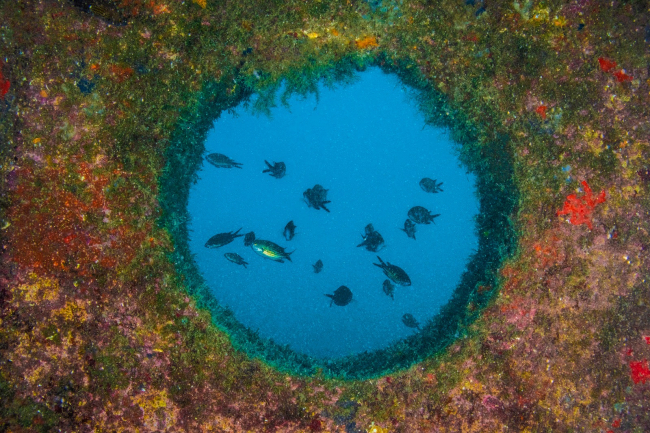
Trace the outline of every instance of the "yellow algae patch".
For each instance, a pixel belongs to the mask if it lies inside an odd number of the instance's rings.
[[[355,44],[356,44],[358,48],[363,49],[377,47],[378,43],[376,37],[372,36],[369,36],[364,38],[355,40]]]
[[[588,128],[584,131],[583,136],[589,148],[589,150],[597,156],[604,150],[603,145],[603,137],[601,132],[597,131]]]
[[[368,433],[387,433],[390,431],[386,428],[383,428],[379,426],[374,425],[374,421],[366,431]]]
[[[311,32],[306,34],[309,39],[314,39],[319,37],[319,34],[315,32]]]
[[[34,385],[44,377],[46,372],[47,372],[43,366],[38,366],[28,374],[26,371],[24,376],[27,382],[28,382],[32,385]]]
[[[59,293],[59,287],[57,282],[53,280],[45,278],[41,278],[32,273],[29,278],[34,282],[31,284],[24,284],[18,287],[18,291],[26,302],[35,303],[39,303],[45,301],[51,301],[57,298]]]
[[[466,380],[462,383],[462,389],[465,390],[469,390],[478,393],[484,393],[484,388],[482,384],[480,382],[470,379]]]
[[[207,5],[207,0],[194,0],[194,3],[198,4],[200,6],[205,9]]]
[[[146,426],[156,427],[161,420],[168,427],[175,425],[178,411],[168,397],[166,390],[161,390],[151,389],[134,397],[133,401],[143,410],[143,420]],[[157,411],[160,409],[165,409],[162,411]]]
[[[52,312],[52,317],[62,317],[66,321],[85,322],[89,316],[86,311],[86,307],[85,302],[79,300],[75,300],[73,301],[69,301],[61,308]]]
[[[563,16],[555,16],[555,17],[553,20],[553,24],[558,27],[565,27],[567,24],[568,23],[565,17]]]

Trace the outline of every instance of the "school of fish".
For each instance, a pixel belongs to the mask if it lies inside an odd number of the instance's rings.
[[[264,258],[280,263],[286,260],[292,262],[291,256],[292,252],[286,252],[285,248],[269,240],[257,239],[254,232],[249,232],[244,235],[239,233],[242,228],[235,231],[225,232],[216,234],[208,239],[204,247],[213,249],[224,247],[239,237],[244,237],[244,245],[250,247],[255,253]],[[411,286],[411,280],[405,270],[398,266],[384,261],[377,255],[378,263],[372,263],[382,270],[387,279],[383,282],[382,291],[393,300],[396,286]],[[416,228],[418,224],[427,225],[435,221],[441,214],[432,214],[431,211],[421,206],[415,206],[408,210],[403,230],[409,238],[415,240]],[[306,189],[303,194],[303,199],[309,208],[330,212],[327,206],[331,201],[327,199],[328,191],[321,184],[317,184],[311,188]],[[380,233],[374,229],[373,224],[367,224],[362,235],[362,241],[356,247],[363,247],[368,251],[376,253],[385,247],[384,239]],[[345,306],[353,301],[353,293],[347,286],[342,285],[331,294],[324,295],[331,299],[330,305]],[[243,168],[241,164],[227,156],[219,153],[212,153],[206,156],[206,160],[217,168]],[[286,173],[286,164],[282,162],[269,162],[265,160],[266,168],[262,171],[277,179],[283,178]],[[419,183],[420,188],[427,193],[435,193],[444,192],[441,188],[443,183],[433,179],[425,177]],[[285,241],[291,241],[296,234],[296,226],[293,219],[286,224],[282,233]],[[229,252],[223,255],[229,262],[245,267],[250,264],[237,253]],[[421,331],[419,323],[411,313],[405,313],[402,318],[403,325]],[[322,260],[318,260],[313,266],[314,273],[322,273],[324,266]]]

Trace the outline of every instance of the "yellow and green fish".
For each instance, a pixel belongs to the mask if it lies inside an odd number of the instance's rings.
[[[283,258],[291,261],[290,255],[291,253],[287,253],[284,248],[270,241],[262,240],[255,240],[251,245],[251,247],[255,252],[263,257],[282,263],[284,262]]]

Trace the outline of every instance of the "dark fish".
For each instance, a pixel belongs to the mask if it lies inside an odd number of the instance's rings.
[[[344,306],[350,303],[352,299],[352,293],[348,287],[342,285],[339,288],[335,290],[334,294],[328,294],[324,295],[332,299],[330,306],[332,306],[332,303],[338,306]]]
[[[270,176],[274,177],[279,179],[285,176],[286,172],[286,166],[284,162],[274,162],[272,166],[266,159],[265,162],[269,169],[264,169],[262,173],[270,173]]]
[[[239,265],[243,265],[246,268],[247,263],[242,257],[235,253],[225,253],[224,255],[227,260],[234,263]]]
[[[404,270],[397,266],[393,265],[388,262],[385,263],[379,256],[376,257],[380,260],[380,264],[373,264],[378,267],[382,268],[385,275],[396,284],[403,286],[411,286],[411,281],[409,277]]]
[[[232,231],[227,233],[220,233],[211,237],[206,243],[204,247],[211,248],[217,248],[221,247],[230,243],[237,237],[244,236],[238,234],[241,228],[233,233]]]
[[[244,245],[247,246],[251,246],[252,244],[255,240],[255,233],[251,231],[252,232],[247,233],[244,238]]]
[[[286,225],[283,233],[286,240],[288,241],[292,240],[295,235],[295,231],[296,227],[292,220],[288,223]]]
[[[217,153],[213,153],[206,156],[206,159],[217,168],[242,168],[240,163],[238,163],[233,160],[225,155]]]
[[[435,223],[434,218],[440,216],[440,214],[431,215],[430,211],[421,206],[415,206],[408,211],[408,217],[414,222],[420,224],[430,224],[431,221]]]
[[[402,318],[402,323],[403,321],[404,325],[410,328],[415,328],[419,330],[420,330],[420,327],[418,322],[411,313],[407,313],[405,314],[404,314]]]
[[[410,219],[406,219],[404,224],[404,228],[400,230],[405,232],[409,238],[411,238],[415,240],[416,225]]]
[[[365,228],[365,235],[362,235],[363,242],[356,246],[359,247],[364,246],[368,251],[375,252],[379,251],[384,245],[384,240],[380,233],[374,230],[373,224],[368,224]]]
[[[331,202],[327,200],[327,190],[317,183],[313,188],[308,189],[303,193],[303,197],[310,208],[311,207],[317,210],[321,208],[329,212],[330,212],[325,205]]]
[[[322,271],[323,267],[323,263],[320,259],[313,265],[314,271],[315,273],[319,273]]]
[[[262,240],[255,240],[251,245],[251,247],[255,252],[263,257],[282,263],[284,262],[283,258],[291,261],[290,255],[291,253],[286,253],[284,248],[270,241]]]
[[[388,278],[383,283],[383,292],[388,296],[390,296],[394,301],[394,291],[395,287]]]
[[[419,183],[420,186],[422,190],[428,193],[434,193],[443,192],[443,190],[439,187],[443,184],[442,182],[438,183],[437,183],[435,179],[431,179],[424,177]]]

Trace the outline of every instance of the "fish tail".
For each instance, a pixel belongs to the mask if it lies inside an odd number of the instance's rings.
[[[295,250],[290,253],[286,253],[285,255],[285,258],[291,262],[292,262],[290,255],[294,253],[295,251]]]
[[[241,231],[243,227],[237,230],[237,231],[233,233],[233,235],[238,236],[245,236],[243,235],[238,235],[239,231]]]

